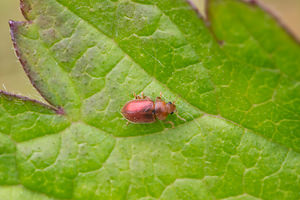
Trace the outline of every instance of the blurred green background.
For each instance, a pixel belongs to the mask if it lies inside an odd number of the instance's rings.
[[[17,21],[23,21],[24,19],[19,9],[19,0],[0,0],[0,89],[7,91],[12,93],[19,94],[38,100],[43,100],[40,96],[32,86],[30,83],[15,55],[10,37],[8,22],[10,18]],[[274,12],[292,31],[300,39],[300,0],[259,0],[262,2]],[[204,0],[193,0],[198,7],[203,11],[203,4]]]

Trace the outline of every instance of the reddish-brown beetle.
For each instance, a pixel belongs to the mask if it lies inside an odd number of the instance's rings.
[[[141,96],[137,96],[134,94],[135,99],[128,102],[123,107],[121,112],[124,117],[129,121],[133,123],[143,124],[144,123],[152,123],[156,121],[157,120],[165,120],[169,114],[177,113],[176,112],[176,107],[174,103],[170,102],[167,103],[161,99],[162,95],[160,92],[160,97],[157,97],[155,102],[153,101],[148,97],[144,96],[143,92],[142,91]],[[173,122],[169,121],[168,123],[170,123],[174,128],[174,126]],[[181,118],[177,115],[180,119],[185,120]]]

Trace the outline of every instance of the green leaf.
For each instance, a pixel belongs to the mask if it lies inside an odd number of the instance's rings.
[[[15,199],[139,199],[147,200],[160,199],[300,199],[300,150],[300,45],[280,25],[253,0],[251,4],[235,0],[212,0],[207,3],[208,18],[206,22],[186,0],[124,0],[120,1],[112,0],[21,0],[21,7],[27,22],[10,22],[15,51],[33,84],[51,106],[1,92],[0,99],[0,197]],[[132,99],[132,92],[142,92],[154,99],[161,91],[166,102],[175,100],[179,114],[186,122],[172,115],[167,118],[175,124],[175,129],[160,121],[152,124],[127,124],[120,113],[123,104]]]

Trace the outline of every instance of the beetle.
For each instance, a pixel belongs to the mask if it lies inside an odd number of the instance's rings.
[[[160,96],[156,98],[155,102],[150,99],[150,98],[146,96],[145,97],[143,92],[142,91],[141,96],[136,96],[138,95],[134,94],[135,99],[130,101],[125,104],[121,111],[122,115],[130,122],[138,124],[151,123],[152,123],[158,120],[166,120],[166,119],[170,113],[171,114],[175,113],[180,119],[185,121],[186,120],[182,118],[177,115],[177,111],[176,109],[175,102],[170,102],[166,103],[166,102],[162,100],[162,93],[160,93]],[[174,127],[174,123],[170,121],[166,122],[169,123]]]

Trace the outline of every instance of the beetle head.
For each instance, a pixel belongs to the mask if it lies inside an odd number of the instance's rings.
[[[170,114],[174,114],[172,113],[176,112],[176,107],[174,103],[170,102],[169,101],[166,105],[167,109],[167,112]]]

